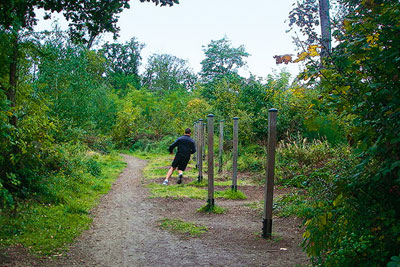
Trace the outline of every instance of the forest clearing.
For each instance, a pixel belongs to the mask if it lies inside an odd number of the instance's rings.
[[[134,36],[118,42],[120,15],[135,2],[126,0],[64,0],[24,1],[0,1],[0,158],[0,266],[343,266],[400,266],[400,2],[392,0],[298,0],[288,12],[288,34],[292,35],[297,54],[269,55],[279,65],[297,66],[301,70],[298,76],[284,69],[257,76],[249,72],[244,74],[251,56],[247,46],[235,42],[222,32],[201,46],[203,54],[199,71],[194,71],[189,61],[168,53],[152,53],[142,66],[146,44]],[[184,173],[182,185],[177,183],[175,173],[170,183],[164,181],[173,159],[167,149],[183,134],[197,149]],[[163,21],[155,22],[167,35],[173,16],[165,10],[180,12],[180,16],[194,20],[183,11],[195,1],[160,0],[141,0],[137,5],[161,6],[166,13]],[[243,1],[231,0],[224,10],[245,10]],[[39,19],[53,22],[51,30],[35,31]],[[161,34],[156,40],[168,46],[172,39]],[[56,13],[66,21],[63,30],[54,17]],[[202,24],[201,29],[211,30],[215,25]],[[101,38],[108,32],[114,39],[107,41]],[[239,27],[244,33],[251,32],[251,27]]]
[[[68,251],[57,257],[30,258],[16,248],[13,252],[14,259],[8,258],[9,263],[3,266],[184,266],[295,266],[307,262],[307,257],[301,250],[300,244],[301,240],[300,220],[282,217],[276,219],[273,240],[261,239],[261,220],[260,211],[254,205],[259,202],[263,193],[258,186],[243,186],[244,193],[249,197],[244,201],[219,199],[218,204],[227,209],[223,214],[210,214],[196,212],[205,203],[205,194],[202,199],[174,196],[173,190],[167,198],[160,197],[150,198],[146,188],[148,184],[159,185],[164,177],[155,178],[152,174],[142,180],[141,171],[147,162],[125,155],[128,166],[114,184],[109,194],[104,197],[91,215],[95,217],[91,228],[83,233],[76,243],[71,246]],[[160,228],[160,220],[171,220],[176,219],[206,226],[207,230],[199,235],[188,232],[177,233]],[[187,178],[184,183],[193,182],[191,178]],[[185,185],[170,185],[171,188],[177,186],[183,187]]]

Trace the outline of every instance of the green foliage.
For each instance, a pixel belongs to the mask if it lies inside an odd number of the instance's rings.
[[[387,264],[387,267],[396,267],[400,266],[400,254],[399,256],[395,256],[391,257],[391,261]]]
[[[34,252],[44,254],[52,254],[65,250],[67,245],[73,241],[82,231],[88,228],[92,220],[89,216],[88,212],[97,202],[100,196],[106,193],[111,188],[111,184],[126,165],[117,154],[112,154],[104,156],[97,154],[88,155],[84,150],[79,151],[75,146],[73,153],[63,152],[68,154],[68,161],[62,163],[68,165],[68,169],[63,172],[47,177],[45,181],[49,191],[46,197],[41,199],[41,201],[33,200],[26,202],[18,207],[14,216],[12,216],[4,211],[0,217],[0,224],[4,226],[0,231],[0,246],[22,244],[23,246],[31,248]],[[95,175],[91,174],[95,170]]]
[[[299,187],[308,187],[311,182],[315,182],[319,179],[324,180],[327,184],[331,183],[328,181],[333,174],[338,172],[343,166],[337,165],[341,158],[350,158],[350,152],[346,146],[333,148],[327,141],[314,140],[310,142],[305,138],[302,139],[300,135],[297,136],[287,141],[281,141],[277,147],[277,181],[282,184]]]
[[[150,92],[143,88],[139,90],[132,89],[123,100],[121,104],[122,108],[117,114],[117,120],[112,133],[114,141],[121,147],[131,148],[141,139],[141,143],[132,148],[135,149],[145,146],[148,142],[146,140],[156,141],[161,139],[165,136],[176,136],[183,133],[184,129],[192,125],[192,121],[188,122],[187,119],[194,116],[186,113],[186,109],[189,100],[188,93],[184,93],[177,91],[161,96],[158,93]]]
[[[245,50],[243,45],[236,48],[232,46],[230,40],[226,37],[218,40],[212,40],[209,45],[202,47],[205,54],[205,59],[201,62],[202,68],[200,74],[204,81],[210,82],[221,77],[234,73],[236,73],[239,68],[246,65],[244,58],[248,57],[249,55]]]
[[[299,218],[304,218],[310,214],[310,202],[305,194],[305,192],[299,191],[300,192],[286,194],[279,197],[274,201],[274,209],[278,214],[278,216],[283,217],[295,216]]]
[[[160,228],[166,230],[167,230],[173,233],[177,233],[185,236],[196,237],[200,236],[208,231],[208,227],[204,226],[190,222],[186,222],[180,219],[173,219],[165,218],[161,220],[160,221]]]
[[[100,51],[104,56],[107,60],[107,71],[106,69],[107,79],[112,87],[117,93],[120,96],[125,96],[129,89],[129,85],[135,88],[140,88],[140,80],[139,73],[138,69],[140,65],[141,58],[140,51],[144,48],[144,44],[138,42],[134,36],[130,41],[126,42],[125,44],[115,43],[105,43]]]
[[[73,128],[81,128],[85,130],[96,130],[107,133],[114,123],[116,112],[116,99],[110,91],[102,75],[105,71],[105,62],[103,57],[93,51],[89,51],[82,47],[69,45],[66,40],[59,38],[55,41],[56,36],[49,38],[42,48],[41,54],[43,54],[39,68],[38,78],[35,84],[36,92],[46,98],[50,105],[50,115],[55,118],[59,119],[64,129]]]
[[[398,219],[400,213],[399,190],[400,184],[399,175],[400,167],[398,163],[400,150],[398,134],[399,124],[399,85],[399,71],[398,67],[399,49],[392,44],[400,42],[398,31],[400,3],[393,1],[376,1],[342,0],[338,3],[343,7],[344,12],[337,18],[333,33],[337,44],[329,57],[323,59],[321,64],[310,59],[306,60],[307,70],[301,75],[321,91],[321,96],[314,107],[337,114],[337,118],[349,122],[351,127],[345,127],[347,138],[354,147],[358,164],[345,164],[347,170],[337,173],[332,180],[330,195],[323,190],[319,196],[315,190],[315,201],[312,212],[307,220],[304,247],[315,263],[327,266],[365,265],[384,266],[400,249],[400,235]]]
[[[183,94],[188,91],[192,90],[197,78],[196,76],[188,65],[188,62],[184,60],[171,55],[165,54],[159,55],[155,54],[149,57],[145,72],[143,75],[143,84],[148,90],[162,94],[173,91],[179,91]]]

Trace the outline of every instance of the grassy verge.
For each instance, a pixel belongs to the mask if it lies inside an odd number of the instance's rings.
[[[173,219],[165,218],[160,221],[160,228],[166,230],[170,232],[175,233],[186,236],[195,237],[197,237],[204,233],[208,231],[207,227],[202,225],[196,224],[190,222],[186,222],[180,219]]]
[[[186,184],[180,185],[172,184],[168,186],[164,186],[160,184],[152,183],[146,186],[150,188],[151,198],[163,197],[180,198],[207,199],[207,179],[204,179],[202,183],[198,183],[196,180]],[[161,154],[152,154],[144,152],[133,152],[125,151],[123,152],[136,157],[149,160],[149,161],[143,172],[144,179],[148,180],[157,179],[165,176],[173,159],[173,155]],[[222,191],[215,191],[215,198],[234,199],[246,199],[245,194],[239,190],[236,193],[229,188]],[[197,177],[198,174],[195,168],[195,163],[192,159],[188,165],[187,171],[185,171],[185,177]],[[230,187],[232,181],[215,181],[215,186],[225,186]],[[239,185],[249,184],[245,181],[238,180]]]
[[[150,189],[150,198],[165,198],[170,197],[176,199],[184,198],[201,199],[206,199],[208,192],[206,188],[202,188],[185,185],[172,185],[166,186],[159,184],[152,183],[146,186]],[[239,190],[236,193],[229,188],[223,191],[215,190],[215,198],[226,199],[246,199],[246,195]]]
[[[211,213],[217,214],[221,214],[225,213],[227,209],[216,205],[210,206],[208,203],[197,210],[198,212]]]
[[[20,244],[34,252],[41,254],[50,255],[64,251],[67,244],[71,243],[82,231],[88,228],[92,220],[89,215],[89,211],[97,204],[100,196],[108,192],[113,182],[126,165],[118,154],[113,153],[109,155],[96,155],[95,159],[99,164],[101,170],[99,175],[95,176],[88,173],[81,173],[78,178],[60,174],[55,177],[51,177],[54,183],[52,188],[57,196],[58,201],[53,203],[40,203],[36,201],[30,201],[18,207],[16,216],[12,217],[4,215],[0,217],[0,246],[4,247],[12,245]]]

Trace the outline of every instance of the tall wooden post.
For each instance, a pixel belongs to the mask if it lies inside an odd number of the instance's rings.
[[[198,141],[197,145],[198,157],[197,156],[198,163],[198,171],[199,173],[198,178],[198,182],[201,183],[203,179],[203,155],[202,157],[203,150],[202,145],[203,147],[203,119],[199,119],[198,126]]]
[[[196,145],[197,145],[197,122],[194,122],[193,125],[192,133],[193,139],[194,140]],[[196,150],[196,154],[195,152],[193,156],[193,160],[194,162],[195,160],[196,164],[195,168],[197,168],[197,147]]]
[[[203,126],[201,127],[203,127],[202,134],[203,137],[202,142],[202,159],[205,160],[206,158],[206,152],[205,148],[206,144],[206,139],[205,137],[207,132],[206,123],[204,122],[202,122]]]
[[[223,161],[223,150],[224,132],[224,120],[220,120],[219,125],[219,146],[218,155],[219,163],[218,172],[220,173],[222,171]]]
[[[213,141],[214,135],[214,115],[209,113],[208,118],[208,128],[207,126],[208,132],[208,182],[208,200],[207,200],[210,210],[213,209],[215,203],[214,200],[214,145],[213,147],[214,139]]]
[[[274,178],[275,158],[276,136],[276,129],[277,109],[269,109],[268,128],[268,137],[267,160],[266,180],[265,193],[265,198],[264,207],[263,220],[262,237],[266,239],[271,238],[272,234],[272,218],[273,196]]]
[[[239,118],[238,117],[234,117],[233,120],[233,168],[232,183],[232,187],[231,185],[232,190],[237,191],[237,170],[238,150],[238,122]]]

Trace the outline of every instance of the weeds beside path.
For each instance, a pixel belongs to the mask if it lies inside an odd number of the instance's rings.
[[[261,219],[258,213],[239,203],[225,214],[201,214],[196,211],[205,201],[198,199],[149,198],[148,190],[142,184],[142,171],[147,162],[124,154],[125,159],[128,163],[127,167],[117,180],[108,194],[104,196],[100,204],[92,212],[94,220],[91,228],[83,234],[71,248],[67,256],[54,260],[42,261],[38,266],[293,266],[306,263],[307,259],[299,246],[300,238],[300,233],[296,231],[297,219],[277,218],[275,224],[275,230],[277,237],[271,241],[262,240],[257,232],[261,230]],[[180,219],[205,225],[209,231],[196,238],[179,236],[161,229],[158,224],[167,216],[171,219]],[[14,266],[30,266],[28,265],[10,265]]]

